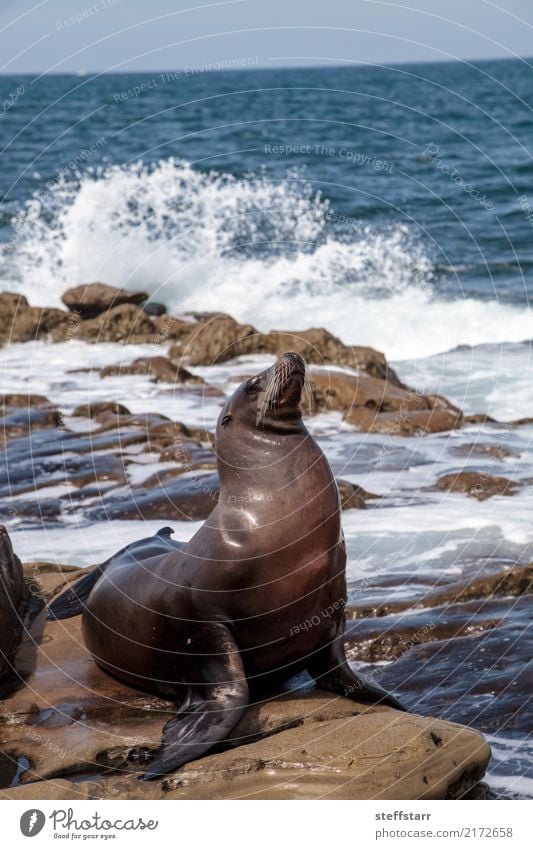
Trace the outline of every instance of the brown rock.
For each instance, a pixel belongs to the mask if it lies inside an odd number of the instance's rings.
[[[80,405],[73,410],[72,415],[78,417],[97,418],[103,415],[111,415],[115,416],[130,415],[130,411],[123,405],[117,402],[108,401],[110,402],[96,402]]]
[[[27,394],[7,393],[0,395],[0,411],[5,412],[6,409],[13,408],[21,408],[26,407],[33,408],[46,406],[51,404],[45,396],[33,394]]]
[[[95,318],[80,322],[77,332],[77,338],[92,342],[112,342],[133,343],[151,341],[156,341],[156,328],[152,319],[144,312],[133,304],[123,304],[111,308]],[[70,336],[63,326],[51,335],[54,341],[63,341]]]
[[[30,307],[26,298],[15,293],[0,293],[0,345],[7,344],[11,342],[23,342],[35,339],[48,338],[54,329],[66,323],[69,315],[64,311],[50,308]]]
[[[346,719],[323,721],[316,727],[293,728],[239,749],[205,757],[182,768],[174,778],[162,782],[170,798],[191,799],[232,799],[243,797],[254,799],[441,799],[452,796],[454,785],[464,787],[462,778],[469,773],[473,782],[482,776],[490,757],[490,749],[480,734],[473,730],[443,721],[392,711],[369,713]]]
[[[189,326],[188,333],[173,346],[170,351],[170,358],[179,361],[185,361],[193,365],[219,363],[244,354],[257,353],[261,348],[257,331],[250,325],[242,325],[226,314],[212,314]]]
[[[98,668],[83,646],[80,616],[67,622],[49,622],[35,621],[17,654],[16,665],[26,683],[5,698],[0,718],[3,758],[0,768],[3,797],[16,799],[135,798],[281,798],[294,799],[343,798],[426,799],[452,797],[482,775],[491,753],[481,734],[448,722],[398,712],[385,707],[370,707],[316,690],[256,703],[250,707],[220,751],[191,762],[162,780],[139,783],[136,773],[147,766],[159,744],[163,724],[175,710],[175,705],[123,685]],[[61,567],[38,564],[26,568],[27,580],[40,582],[46,594],[60,591]],[[66,566],[64,577],[69,583],[84,572]],[[18,772],[20,784],[9,789]],[[68,777],[84,777],[82,784]]]
[[[516,494],[518,486],[516,482],[504,477],[492,476],[482,472],[464,471],[462,472],[448,474],[440,478],[437,482],[437,488],[443,491],[464,493],[479,500],[485,500],[496,495],[509,496]]]
[[[402,386],[395,372],[389,367],[383,354],[368,347],[345,345],[336,337],[323,328],[314,328],[303,331],[277,331],[269,333],[259,333],[252,325],[239,323],[226,314],[195,314],[196,323],[191,325],[183,321],[177,324],[177,342],[170,351],[171,358],[188,362],[193,365],[219,363],[241,355],[268,353],[276,356],[290,349],[300,354],[307,362],[323,365],[329,363],[348,366],[381,379],[388,379],[391,384]]]
[[[448,410],[442,409],[406,411],[399,410],[393,413],[382,413],[374,414],[366,408],[354,408],[345,417],[348,422],[363,432],[379,433],[394,436],[409,436],[421,433],[435,433],[448,431],[461,426],[463,417],[452,409]]]
[[[204,384],[203,379],[193,374],[183,367],[177,366],[171,362],[171,360],[163,356],[139,358],[129,365],[112,365],[101,369],[100,374],[102,378],[109,376],[119,376],[140,374],[143,375],[149,375],[154,382],[187,383],[202,385]]]
[[[311,369],[311,376],[313,387],[314,401],[316,409],[330,409],[348,412],[355,407],[362,407],[377,413],[401,410],[426,410],[432,407],[426,397],[418,394],[413,390],[405,390],[385,380],[378,379],[365,374],[359,374],[330,370]]]
[[[106,284],[96,282],[81,285],[67,290],[62,297],[63,302],[71,312],[75,312],[80,319],[92,319],[109,309],[124,304],[140,304],[147,300],[149,294],[142,292],[134,292],[110,286]]]
[[[385,356],[380,352],[366,346],[345,345],[335,336],[323,328],[313,328],[303,331],[272,332],[264,335],[266,349],[275,354],[279,355],[288,350],[292,350],[300,354],[308,363],[321,365],[330,364],[347,366],[353,369],[362,371],[381,380],[387,380],[392,384],[402,387],[402,383],[394,371],[387,363]]]
[[[380,497],[366,491],[361,487],[343,479],[337,479],[337,484],[341,500],[342,510],[355,508],[360,509],[366,509],[366,502]]]

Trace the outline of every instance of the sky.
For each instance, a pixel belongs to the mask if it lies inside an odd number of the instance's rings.
[[[0,0],[0,73],[52,73],[90,71],[142,71],[210,67],[274,67],[354,63],[387,63],[529,56],[533,54],[533,0],[403,0],[326,0],[226,0],[208,3],[203,0],[21,0]]]

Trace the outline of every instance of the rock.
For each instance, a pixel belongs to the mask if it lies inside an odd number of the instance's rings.
[[[505,496],[510,496],[515,494],[518,488],[518,483],[504,477],[491,476],[483,472],[465,471],[448,474],[438,479],[436,487],[440,490],[464,493],[479,500],[485,500],[496,495]]]
[[[135,292],[113,287],[103,283],[96,282],[81,285],[67,290],[62,297],[62,301],[71,312],[75,312],[80,319],[92,319],[111,308],[126,304],[140,304],[147,300],[148,294],[141,292]]]
[[[200,444],[192,440],[183,440],[172,444],[164,448],[160,454],[159,459],[162,462],[177,462],[183,469],[216,468],[217,462],[216,454],[209,448],[204,447]]]
[[[183,367],[177,366],[171,362],[171,360],[163,356],[157,356],[155,357],[145,357],[139,358],[129,365],[110,365],[100,370],[101,377],[134,375],[138,374],[145,375],[149,375],[154,382],[183,383],[189,383],[199,385],[204,385],[203,379],[193,374]]]
[[[444,432],[462,426],[462,416],[454,411],[441,409],[405,411],[399,410],[393,413],[373,413],[369,410],[364,408],[354,408],[346,414],[345,420],[362,432],[379,433],[392,436],[411,436],[416,434]]]
[[[22,607],[26,594],[21,565],[13,551],[8,533],[4,527],[0,525],[0,676],[9,670],[21,633],[23,612]]]
[[[43,396],[34,394],[27,394],[8,393],[0,395],[0,410],[3,415],[7,409],[14,408],[20,408],[25,407],[32,408],[48,406],[51,406],[47,398]]]
[[[123,496],[110,496],[103,499],[101,505],[87,509],[87,516],[94,521],[114,519],[147,519],[193,521],[204,519],[210,514],[217,502],[219,494],[218,474],[194,474],[181,476],[164,484],[164,486],[140,487]]]
[[[163,781],[163,789],[171,798],[190,799],[233,799],[243,797],[254,799],[441,799],[455,797],[457,786],[463,791],[469,782],[476,783],[483,775],[490,756],[490,749],[481,735],[474,730],[436,720],[391,711],[382,713],[369,712],[354,717],[319,722],[317,726],[293,728],[239,749],[205,757],[182,768],[175,777]]]
[[[189,763],[167,777],[149,783],[136,780],[158,748],[163,724],[175,710],[175,705],[126,686],[100,670],[84,649],[79,616],[70,620],[68,629],[62,622],[43,622],[41,616],[20,646],[15,662],[25,684],[5,697],[0,719],[4,758],[0,765],[2,796],[15,799],[125,798],[132,799],[240,798],[335,799],[381,798],[386,799],[426,799],[456,797],[483,775],[491,752],[480,733],[445,721],[401,713],[385,707],[363,705],[314,689],[252,704],[230,736],[216,751]],[[60,591],[59,582],[71,582],[84,572],[67,567],[63,575],[55,566],[49,574],[45,563],[27,568],[27,580],[40,581],[47,596]]]
[[[366,602],[348,605],[346,609],[346,619],[358,619],[371,616],[382,617],[389,614],[402,612],[410,608],[430,608],[478,599],[498,598],[504,596],[516,596],[533,593],[533,564],[523,566],[517,566],[498,571],[492,574],[477,574],[465,580],[442,586],[433,587],[427,594],[415,599],[381,602],[369,606]]]
[[[185,361],[191,365],[220,363],[241,355],[255,353],[262,349],[258,339],[259,335],[252,325],[242,325],[226,314],[214,314],[210,316],[201,317],[201,320],[187,326],[187,334],[171,348],[169,354],[170,358],[180,362]]]
[[[423,713],[437,713],[445,718],[474,725],[478,729],[491,733],[501,731],[507,738],[516,732],[531,733],[530,699],[533,682],[531,659],[533,652],[533,635],[531,631],[531,599],[525,596],[508,605],[496,627],[482,632],[441,641],[423,643],[414,647],[393,664],[380,668],[379,683],[388,688],[397,687],[407,701]]]
[[[95,318],[81,321],[76,332],[76,337],[89,342],[114,342],[131,343],[157,341],[157,330],[153,321],[144,311],[133,304],[128,303],[113,307]],[[51,333],[53,341],[64,341],[73,335],[62,325]]]
[[[0,418],[0,440],[8,439],[25,435],[35,430],[46,428],[63,426],[63,417],[59,410],[44,408],[18,407]]]
[[[318,412],[327,409],[343,411],[345,420],[361,431],[403,436],[426,432],[431,433],[449,430],[462,424],[462,412],[440,395],[423,396],[414,390],[364,374],[330,369],[311,369],[313,388],[314,411]]]
[[[485,598],[461,603],[445,604],[441,606],[421,609],[410,609],[383,616],[369,616],[363,619],[348,619],[346,627],[345,636],[346,652],[349,660],[372,663],[385,661],[389,662],[397,660],[416,645],[470,635],[498,627],[506,615],[509,608],[509,600],[505,598]]]
[[[0,296],[0,345],[16,342],[23,342],[37,339],[48,338],[56,328],[67,324],[68,315],[65,311],[50,308],[30,307],[27,300],[24,296],[14,293],[2,292]]]
[[[364,372],[374,377],[388,382],[399,387],[403,386],[395,372],[388,364],[384,355],[371,347],[352,345],[345,345],[335,336],[323,328],[312,328],[304,331],[272,332],[264,335],[266,348],[271,352],[278,355],[288,350],[292,350],[300,354],[308,363],[321,365],[328,364],[347,366],[353,369]]]
[[[497,420],[484,413],[478,413],[474,414],[464,415],[464,424],[498,424]]]
[[[269,333],[259,333],[251,324],[240,324],[227,314],[194,314],[195,323],[178,322],[177,343],[171,348],[170,358],[187,362],[192,365],[220,363],[238,356],[267,353],[278,355],[290,349],[300,354],[307,362],[323,365],[329,363],[348,366],[357,369],[401,387],[401,383],[395,372],[388,365],[383,354],[367,347],[346,345],[323,328],[314,328],[304,331],[277,331]]]
[[[366,509],[366,502],[380,497],[366,491],[361,487],[343,479],[337,479],[337,484],[341,500],[341,505],[343,510],[355,508],[360,509]]]
[[[404,390],[385,380],[377,379],[365,374],[350,373],[333,370],[323,370],[311,369],[311,377],[313,385],[314,403],[317,409],[340,410],[347,413],[356,408],[361,407],[377,413],[397,411],[426,410],[431,408],[427,399],[412,390]]]
[[[106,416],[110,415],[117,416],[130,415],[128,408],[117,402],[109,401],[107,402],[94,402],[77,406],[72,412],[72,416],[79,417],[94,418],[98,419],[102,415]]]
[[[156,317],[166,315],[167,309],[165,305],[161,303],[148,301],[148,302],[143,304],[142,308],[148,315]]]
[[[499,444],[475,442],[454,446],[448,448],[449,453],[469,459],[473,457],[491,457],[499,460],[503,460],[509,457],[516,457],[521,456]]]

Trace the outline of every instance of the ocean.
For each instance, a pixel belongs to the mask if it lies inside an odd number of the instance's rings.
[[[372,346],[385,353],[404,381],[422,391],[443,394],[468,413],[484,412],[502,422],[533,415],[531,340],[533,336],[533,158],[533,78],[529,64],[518,61],[232,71],[0,77],[0,198],[0,288],[24,293],[33,305],[59,306],[65,288],[93,280],[145,291],[173,312],[221,310],[262,330],[326,327],[346,343]],[[332,413],[313,425],[337,474],[384,496],[379,509],[345,513],[349,561],[349,590],[368,580],[377,593],[389,593],[396,574],[395,594],[416,593],[433,581],[466,578],[480,562],[528,563],[533,559],[533,426],[508,431],[480,425],[446,435],[396,439],[386,463],[376,468],[371,459],[378,437],[349,431]],[[139,379],[122,385],[91,379],[72,369],[117,362],[116,346],[91,346],[75,340],[71,343],[14,345],[0,351],[3,391],[40,391],[67,411],[88,398],[123,401],[136,414],[155,408],[186,422],[213,426],[219,407],[191,409]],[[20,556],[87,564],[145,532],[141,522],[110,522],[99,531],[97,552],[91,526],[70,516],[62,525],[46,528],[10,526]],[[490,472],[521,480],[520,494],[478,502],[460,494],[427,495],[427,489],[442,473],[480,466],[465,450],[474,441],[500,449],[505,439],[504,459],[489,460]],[[496,755],[490,775],[492,789],[505,797],[533,795],[533,748],[522,728],[507,733],[504,725],[489,731]],[[230,390],[243,365],[201,373],[225,391]],[[125,346],[123,362],[148,353],[147,346]],[[189,536],[197,526],[191,523],[179,532]],[[152,469],[137,469],[138,481]]]

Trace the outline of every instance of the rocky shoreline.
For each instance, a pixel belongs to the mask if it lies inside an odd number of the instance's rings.
[[[0,793],[7,798],[453,798],[484,793],[478,786],[491,754],[481,732],[492,734],[502,725],[512,733],[527,733],[527,719],[520,707],[530,689],[524,668],[532,650],[527,632],[532,576],[529,564],[503,558],[481,563],[458,580],[430,581],[398,570],[388,589],[403,588],[399,600],[371,581],[351,589],[346,638],[350,660],[363,664],[387,686],[404,692],[412,714],[362,706],[312,690],[298,691],[250,709],[237,730],[239,742],[183,768],[173,776],[153,785],[140,784],[130,771],[143,768],[154,752],[165,717],[165,704],[112,682],[86,657],[76,620],[45,624],[39,606],[79,574],[75,567],[26,561],[23,574],[6,532],[1,536],[0,645],[5,662],[0,719],[2,760]],[[513,451],[476,438],[467,448],[471,429],[502,426],[481,412],[468,416],[446,398],[406,386],[381,353],[365,347],[345,345],[324,329],[263,333],[221,314],[168,315],[145,295],[94,284],[69,290],[63,297],[67,310],[30,307],[23,296],[1,293],[0,345],[38,341],[68,345],[72,342],[117,343],[117,360],[85,370],[88,385],[117,385],[138,380],[154,387],[154,398],[177,397],[183,405],[220,405],[225,397],[221,382],[209,377],[225,366],[247,375],[247,359],[296,350],[310,363],[313,384],[309,422],[333,419],[341,432],[379,441],[383,468],[399,467],[403,440],[441,439],[464,430],[466,441],[454,447],[473,458],[489,454],[492,465],[454,469],[427,482],[418,492],[426,498],[463,498],[464,507],[516,496],[529,482],[494,473]],[[106,401],[88,392],[82,403],[57,403],[70,389],[59,385],[55,399],[33,392],[5,392],[0,398],[5,463],[0,482],[0,514],[11,519],[10,531],[38,527],[65,529],[75,519],[91,524],[115,520],[195,522],[206,518],[219,494],[211,425],[152,411],[137,412],[109,392]],[[367,491],[345,462],[337,476],[344,509],[387,510],[389,502],[382,492]],[[502,640],[510,640],[512,654],[494,670],[490,661]],[[118,353],[122,345],[145,346],[150,353],[124,361]],[[30,629],[17,649],[14,610],[18,610]],[[524,419],[503,424],[513,433],[531,422]],[[452,674],[460,663],[465,674],[457,681]],[[71,377],[85,377],[73,367]]]

